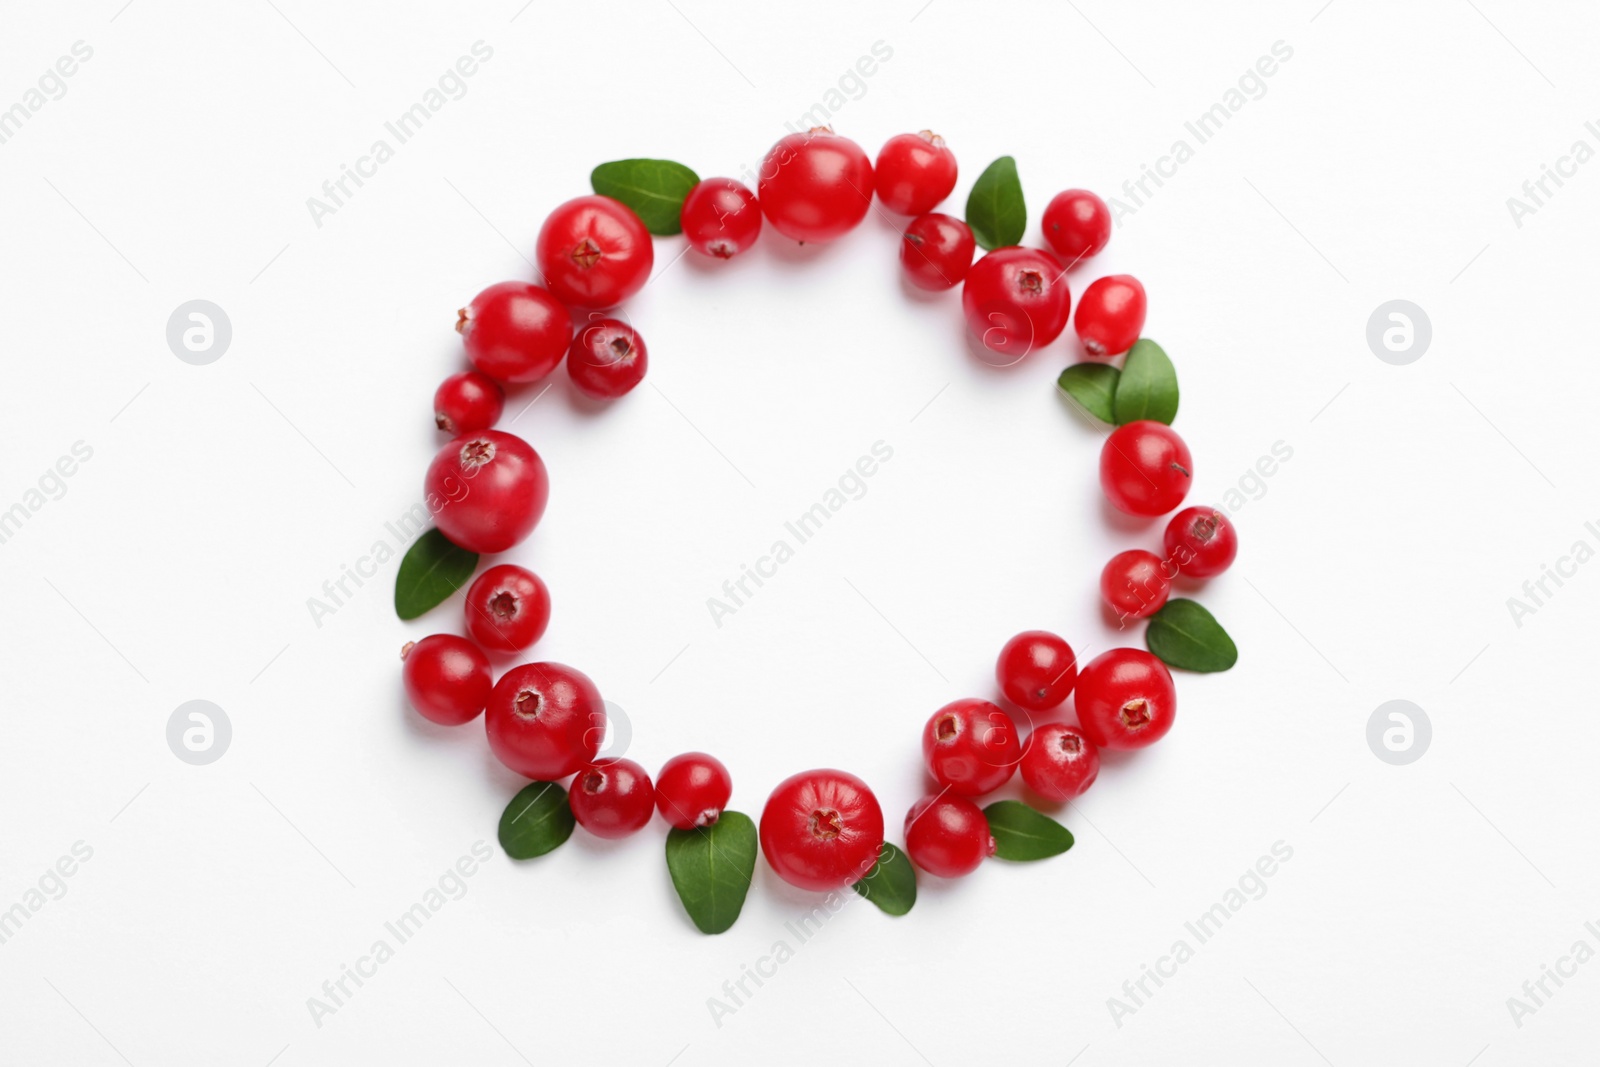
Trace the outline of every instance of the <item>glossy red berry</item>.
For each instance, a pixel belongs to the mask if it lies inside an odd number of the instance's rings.
[[[547,290],[525,282],[503,282],[486,288],[458,313],[457,330],[462,336],[466,354],[478,370],[504,383],[526,383],[548,376],[565,354],[573,328],[568,310]]]
[[[873,190],[873,172],[871,162],[858,144],[823,127],[804,133],[789,134],[778,141],[764,159],[758,180],[759,203],[766,218],[781,234],[799,241],[825,242],[840,237],[861,223],[870,207]]]
[[[1028,712],[1045,712],[1062,704],[1071,693],[1077,678],[1077,666],[1074,652],[1065,640],[1048,631],[1032,630],[1017,634],[1006,643],[996,662],[996,679],[1006,699]]]
[[[1071,294],[1060,261],[1048,251],[1013,246],[993,250],[972,266],[963,286],[963,309],[969,330],[989,349],[1014,361],[1057,338],[1069,320]]]
[[[648,823],[654,811],[654,792],[650,778],[642,766],[629,759],[610,759],[596,762],[578,772],[569,792],[569,803],[577,823],[595,836],[611,839],[627,837]]]
[[[1178,512],[1169,523],[1165,531],[1163,541],[1167,557],[1184,577],[1208,579],[1226,570],[1236,557],[1238,547],[1236,529],[1227,516],[1215,508],[1191,507]]]
[[[977,868],[984,859],[994,854],[996,845],[983,811],[966,797],[942,794],[922,798],[913,805],[906,816],[904,831],[907,854],[916,866],[933,875],[949,878],[964,876]]]
[[[472,720],[483,710],[492,689],[490,662],[481,650],[465,639],[454,635],[436,634],[405,645],[401,651],[403,662],[402,679],[409,701],[422,716],[441,725],[458,725]]]
[[[900,134],[889,139],[880,151],[874,170],[875,186],[878,197],[888,210],[903,215],[921,215],[930,211],[950,194],[956,183],[958,171],[956,159],[941,137],[927,129],[917,133]]]
[[[585,394],[596,399],[614,399],[632,390],[644,378],[648,363],[647,349],[642,337],[625,322],[611,318],[599,318],[579,328],[571,343],[567,361],[568,372],[574,385]]]
[[[653,246],[649,232],[631,208],[609,197],[591,195],[574,198],[557,207],[543,223],[536,242],[536,261],[546,284],[557,298],[574,307],[600,309],[616,306],[638,291],[648,280],[653,263]]]
[[[687,194],[680,212],[681,226],[690,246],[705,255],[726,259],[747,250],[757,241],[762,225],[761,211],[755,194],[740,182],[727,178],[710,178],[699,181]]]
[[[440,451],[430,465],[425,478],[426,503],[439,529],[451,543],[475,553],[505,552],[528,536],[542,515],[548,499],[548,480],[545,466],[537,453],[524,440],[502,431],[488,430],[455,438]]]
[[[863,877],[876,862],[884,840],[884,821],[879,803],[864,781],[848,772],[824,769],[798,773],[781,782],[769,797],[761,816],[759,834],[762,850],[767,862],[782,879],[802,889],[825,892],[846,887]]]
[[[1098,748],[1076,727],[1058,723],[1048,723],[1035,728],[1030,737],[1020,765],[1021,776],[1030,789],[1046,799],[1057,802],[1069,801],[1085,792],[1095,781],[1099,768]]]
[[[677,830],[711,825],[719,819],[731,796],[731,777],[725,765],[714,757],[700,752],[689,752],[671,758],[662,767],[656,782],[656,804],[663,818]]]
[[[1110,211],[1102,199],[1088,190],[1070,189],[1056,195],[1045,208],[1042,221],[1043,234],[1048,244],[1070,266],[1102,251],[1111,237],[1113,222]]]
[[[1091,743],[1103,748],[1137,748],[1156,742],[1169,731],[1175,718],[1175,688],[1168,668],[1151,653],[1139,649],[1119,648],[1103,653],[1085,666],[1080,675],[1075,703],[1080,728]]]
[[[1152,420],[1139,420],[1121,426],[1110,434],[1102,450],[1099,467],[1101,485],[1107,498],[1116,508],[1127,513],[1149,517],[1162,515],[1180,505],[1192,482],[1193,463],[1187,446],[1169,426]]]
[[[1146,293],[1141,283],[1132,275],[1109,275],[1096,280],[1083,292],[1074,320],[1075,329],[1086,352],[1091,356],[1102,357],[1115,356],[1130,349],[1142,333],[1146,316]]]
[[[606,715],[603,701],[593,682],[581,672],[559,663],[545,662],[517,666],[506,672],[495,685],[487,703],[486,724],[489,746],[499,760],[514,771],[535,780],[554,781],[567,777],[593,762],[605,735]]]
[[[1132,549],[1116,554],[1103,568],[1100,581],[1101,594],[1104,601],[1121,619],[1144,619],[1158,610],[1167,602],[1173,573],[1167,562],[1153,553],[1140,549]]]
[[[918,288],[931,291],[942,291],[953,287],[963,281],[971,268],[976,241],[967,223],[946,214],[931,213],[919,216],[906,226],[900,246],[900,261],[909,281]]]
[[[1016,726],[1010,716],[998,706],[988,701],[970,698],[954,701],[935,712],[924,727],[922,745],[926,766],[936,781],[958,795],[977,796],[992,792],[1011,778],[1021,755],[1022,748]]]
[[[504,391],[494,379],[478,371],[467,371],[448,377],[437,389],[434,398],[435,423],[438,429],[453,436],[491,429],[502,413],[504,402]]]
[[[544,582],[525,568],[511,564],[500,564],[486,570],[473,581],[465,600],[466,625],[469,635],[484,649],[501,652],[519,652],[529,647],[543,636],[548,624],[551,608],[549,593]]]

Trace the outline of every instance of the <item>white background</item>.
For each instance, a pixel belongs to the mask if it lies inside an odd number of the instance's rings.
[[[1592,671],[1597,567],[1583,567],[1518,628],[1505,605],[1598,521],[1590,320],[1599,164],[1589,164],[1518,228],[1505,203],[1600,119],[1593,7],[1572,3],[972,4],[949,0],[786,6],[682,0],[612,4],[99,1],[11,6],[0,45],[0,106],[10,106],[79,39],[94,55],[0,151],[5,307],[0,509],[16,503],[80,439],[94,454],[0,551],[4,739],[0,746],[0,909],[17,902],[79,840],[94,854],[0,951],[0,1062],[81,1064],[621,1063],[1461,1064],[1576,1063],[1595,1047],[1600,963],[1587,963],[1518,1027],[1505,1003],[1600,921]],[[1079,840],[1067,856],[1036,865],[989,864],[959,885],[925,878],[912,915],[894,920],[855,900],[803,945],[784,927],[816,903],[760,869],[739,925],[716,939],[692,930],[665,877],[661,823],[620,844],[585,838],[526,865],[499,855],[320,1028],[306,1005],[494,826],[519,782],[488,755],[480,727],[431,728],[403,706],[397,652],[403,641],[460,626],[458,600],[408,625],[391,610],[394,560],[318,627],[306,606],[420,496],[435,384],[462,365],[453,313],[484,284],[526,277],[539,221],[608,158],[670,156],[706,174],[740,174],[880,42],[893,51],[831,120],[872,152],[892,133],[935,127],[962,162],[952,212],[992,157],[1015,154],[1030,203],[1030,242],[1048,196],[1073,184],[1113,194],[1185,137],[1196,155],[1120,224],[1108,252],[1071,274],[1075,294],[1101,272],[1136,272],[1151,293],[1148,329],[1178,365],[1198,503],[1220,502],[1280,440],[1294,452],[1238,514],[1239,562],[1199,592],[1242,648],[1233,672],[1179,678],[1179,724],[1157,748],[1108,763],[1093,790],[1061,816]],[[807,766],[843,766],[872,782],[892,834],[921,788],[919,727],[946,700],[992,693],[992,657],[1015,630],[1050,627],[1086,657],[1123,642],[1096,602],[1099,567],[1121,547],[1157,545],[1160,527],[1109,516],[1094,478],[1101,432],[1073,417],[1052,382],[1076,352],[1063,340],[1002,373],[967,352],[956,294],[920,300],[900,285],[891,220],[877,215],[836,245],[800,251],[768,230],[752,255],[712,265],[658,240],[656,278],[626,309],[651,345],[647,383],[605,411],[576,404],[566,381],[515,393],[506,412],[551,468],[551,505],[535,536],[511,554],[552,586],[555,619],[536,654],[580,666],[632,720],[631,755],[653,770],[678,750],[713,749],[734,771],[734,806],[755,816],[776,781]],[[879,439],[895,449],[868,489],[719,630],[704,604]],[[480,39],[494,58],[340,210],[316,227],[305,205]],[[1120,1027],[1107,1004],[1280,840],[1294,858]],[[1364,340],[1372,309],[1395,297],[1417,302],[1433,322],[1432,347],[1409,367],[1380,363]],[[182,364],[164,342],[168,314],[194,297],[223,306],[235,338],[212,366]],[[174,707],[214,700],[233,721],[232,748],[210,767],[180,763],[164,739]],[[1435,735],[1418,763],[1390,767],[1367,748],[1367,717],[1397,697],[1425,708]],[[1281,39],[1294,54],[1209,144],[1184,131]],[[783,939],[796,953],[719,1027],[706,1004]]]

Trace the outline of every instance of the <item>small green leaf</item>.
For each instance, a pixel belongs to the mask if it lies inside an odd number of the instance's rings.
[[[438,529],[431,529],[415,541],[401,561],[395,586],[395,609],[402,620],[414,619],[442,602],[467,583],[475,568],[479,556],[449,542]]]
[[[634,211],[652,234],[666,236],[681,233],[680,213],[684,199],[699,179],[694,170],[673,161],[639,158],[602,163],[591,173],[591,183],[595,192],[622,202]]]
[[[502,848],[512,859],[528,859],[548,853],[567,841],[574,829],[575,819],[569,803],[567,791],[558,783],[534,781],[518,792],[503,812],[498,829],[498,838]]]
[[[1209,611],[1195,601],[1183,598],[1170,600],[1151,617],[1145,633],[1146,643],[1151,652],[1171,667],[1200,672],[1215,672],[1227,670],[1237,663],[1238,651],[1232,639]]]
[[[1026,224],[1026,208],[1014,158],[1010,156],[1002,156],[989,165],[976,181],[969,194],[966,209],[966,219],[978,244],[986,250],[1018,244],[1024,235]]]
[[[984,809],[996,847],[995,856],[1014,861],[1030,861],[1048,858],[1066,852],[1074,843],[1073,835],[1061,824],[1023,803],[1011,799],[993,803]]]
[[[1066,368],[1058,378],[1058,387],[1096,418],[1108,424],[1113,422],[1113,400],[1118,387],[1120,372],[1109,364],[1093,362],[1082,362]]]
[[[758,838],[755,826],[748,816],[735,811],[724,811],[718,820],[709,827],[669,831],[666,843],[666,858],[672,881],[690,918],[702,933],[719,934],[729,929],[737,920],[749,889],[756,861]]]
[[[1116,390],[1113,408],[1116,424],[1121,425],[1138,420],[1149,419],[1170,425],[1178,410],[1179,392],[1175,369],[1163,349],[1152,340],[1141,338],[1133,346],[1127,356]]]
[[[904,852],[886,840],[881,847],[878,859],[864,877],[854,883],[854,890],[891,916],[903,916],[912,909],[916,898],[916,881],[915,870]]]

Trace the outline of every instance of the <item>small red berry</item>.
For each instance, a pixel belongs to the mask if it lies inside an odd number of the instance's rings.
[[[1193,464],[1187,445],[1169,426],[1152,420],[1138,420],[1121,426],[1110,434],[1102,450],[1099,467],[1101,485],[1109,501],[1122,512],[1149,517],[1165,514],[1181,503],[1192,482]]]
[[[1102,199],[1088,190],[1070,189],[1056,195],[1046,207],[1042,221],[1043,233],[1047,242],[1070,266],[1103,250],[1110,238],[1113,223],[1110,211]]]
[[[1238,547],[1236,529],[1226,515],[1215,508],[1191,507],[1178,512],[1169,523],[1165,531],[1163,541],[1168,558],[1182,575],[1192,578],[1210,578],[1226,570],[1236,557]]]
[[[1172,576],[1168,563],[1153,553],[1140,549],[1132,549],[1116,554],[1103,568],[1100,581],[1101,594],[1106,604],[1123,619],[1144,619],[1159,610],[1168,600]]]
[[[988,701],[970,698],[954,701],[935,712],[924,727],[922,745],[926,765],[935,780],[961,796],[978,796],[991,792],[1011,779],[1022,752],[1018,731],[1011,717],[998,706]]]
[[[466,627],[471,637],[486,649],[502,652],[520,652],[535,643],[546,631],[551,609],[549,593],[544,582],[525,568],[511,564],[500,564],[485,571],[472,583],[465,600]]]
[[[424,717],[441,725],[458,725],[472,720],[483,710],[492,689],[492,677],[489,661],[481,650],[465,639],[454,635],[435,634],[414,643],[409,642],[400,650],[403,661],[402,678],[407,695],[414,708]]]
[[[547,290],[525,282],[503,282],[486,288],[458,313],[456,329],[462,335],[466,354],[478,370],[504,383],[526,383],[546,377],[560,361],[571,338],[572,324],[568,310]]]
[[[426,503],[440,531],[454,544],[478,554],[503,552],[520,542],[533,530],[543,513],[548,499],[548,480],[545,466],[537,453],[522,439],[502,431],[488,430],[461,436],[444,446],[430,465],[425,478]]]
[[[996,662],[996,679],[1005,698],[1028,712],[1045,712],[1062,704],[1071,693],[1077,678],[1076,656],[1068,643],[1055,634],[1040,630],[1020,632],[1006,643]]]
[[[922,798],[914,804],[907,814],[904,826],[906,852],[916,866],[933,875],[948,878],[960,877],[970,873],[995,852],[996,844],[983,811],[970,800],[964,797],[942,794]]]
[[[649,232],[631,208],[607,196],[591,195],[574,198],[557,207],[544,222],[536,241],[536,262],[551,292],[564,303],[577,307],[600,309],[616,306],[638,291],[648,280],[653,263],[653,246]]]
[[[976,241],[967,223],[946,214],[931,213],[919,216],[906,226],[900,248],[900,261],[909,281],[918,288],[931,291],[942,291],[953,287],[963,281],[971,268]]]
[[[504,391],[494,379],[478,371],[467,371],[448,377],[436,390],[434,401],[435,420],[437,428],[454,436],[492,428],[503,412]]]
[[[1136,278],[1130,275],[1110,275],[1098,279],[1087,288],[1080,299],[1074,321],[1075,329],[1086,352],[1095,357],[1115,356],[1129,350],[1139,338],[1145,323],[1147,302],[1144,288]]]
[[[703,179],[689,190],[681,209],[680,220],[683,231],[691,247],[704,254],[726,260],[749,249],[758,238],[762,223],[761,211],[755,194],[740,182],[726,178]]]
[[[1068,801],[1084,793],[1095,781],[1099,768],[1099,751],[1079,728],[1059,723],[1048,723],[1033,729],[1020,765],[1020,773],[1028,787],[1045,799],[1059,802]]]
[[[824,769],[802,772],[787,778],[774,789],[762,812],[759,833],[762,850],[767,862],[784,881],[803,889],[823,892],[843,888],[865,876],[876,862],[884,840],[883,816],[879,803],[865,782],[848,772]]]
[[[1083,668],[1077,685],[1076,708],[1080,727],[1087,738],[1098,747],[1123,748],[1143,747],[1157,741],[1169,731],[1174,721],[1176,704],[1174,684],[1167,667],[1151,653],[1138,649],[1120,648],[1103,653]]]
[[[487,703],[486,726],[490,749],[508,768],[534,780],[553,781],[568,777],[594,760],[604,736],[607,718],[603,701],[593,682],[584,673],[558,663],[542,662],[518,666],[506,672],[495,685]]]
[[[958,169],[955,157],[940,136],[927,130],[914,134],[900,134],[889,139],[880,151],[874,170],[876,193],[887,209],[898,214],[917,216],[930,211],[950,194],[956,184]]]
[[[579,771],[569,792],[569,802],[577,823],[596,836],[611,839],[626,837],[639,830],[649,822],[654,810],[654,791],[648,773],[637,763],[626,758],[599,761]]]
[[[728,770],[722,762],[704,752],[689,752],[671,758],[662,767],[656,783],[656,804],[663,818],[677,830],[711,825],[719,819],[731,796],[732,784]]]
[[[1012,246],[991,251],[970,268],[963,287],[963,308],[969,330],[989,349],[1015,361],[1058,337],[1068,322],[1072,297],[1060,263],[1053,254],[1042,250]]]
[[[764,158],[758,181],[759,202],[765,216],[780,233],[797,241],[825,242],[843,236],[862,221],[870,207],[873,190],[873,172],[871,162],[858,144],[821,126],[806,133],[794,133],[781,138]]]
[[[647,349],[642,337],[625,322],[611,318],[601,318],[579,328],[572,341],[567,361],[568,372],[574,385],[585,394],[596,399],[614,399],[632,390],[644,378],[648,363]]]

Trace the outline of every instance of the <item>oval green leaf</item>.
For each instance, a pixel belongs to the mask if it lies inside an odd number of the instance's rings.
[[[1002,156],[989,165],[979,177],[970,191],[966,208],[966,220],[980,246],[987,250],[1019,244],[1026,229],[1026,208],[1014,157]]]
[[[1104,423],[1110,424],[1114,422],[1113,405],[1120,375],[1118,369],[1108,364],[1093,362],[1082,362],[1066,368],[1058,378],[1058,387],[1087,412]]]
[[[915,871],[905,852],[886,841],[882,845],[878,859],[865,876],[853,884],[856,891],[890,916],[903,916],[912,909],[916,898],[916,880]]]
[[[395,606],[398,616],[403,620],[414,619],[442,602],[467,583],[476,567],[478,555],[454,545],[437,529],[430,529],[414,542],[401,561],[395,587]]]
[[[567,841],[573,831],[575,819],[569,803],[567,791],[557,782],[534,781],[518,792],[503,812],[498,829],[498,839],[503,850],[513,859],[528,859],[548,853]]]
[[[1173,365],[1161,346],[1148,339],[1140,338],[1127,355],[1116,390],[1113,408],[1114,420],[1117,426],[1146,418],[1170,425],[1178,410],[1179,394],[1177,379]]]
[[[1169,666],[1197,672],[1216,672],[1228,670],[1237,663],[1238,651],[1232,639],[1209,611],[1195,601],[1180,598],[1170,600],[1150,618],[1144,637],[1149,650]]]
[[[1001,800],[984,809],[996,847],[995,856],[1014,861],[1030,861],[1048,858],[1065,852],[1073,846],[1074,838],[1069,830],[1051,818],[1023,803],[1013,800]]]
[[[596,193],[621,201],[633,210],[652,234],[662,237],[681,233],[680,213],[684,199],[699,179],[694,170],[673,161],[638,158],[602,163],[591,173],[591,184]]]
[[[758,838],[755,826],[748,816],[735,811],[724,811],[718,820],[709,827],[669,831],[666,843],[666,859],[673,884],[690,918],[703,934],[720,934],[729,929],[737,920],[749,889],[756,861]]]

